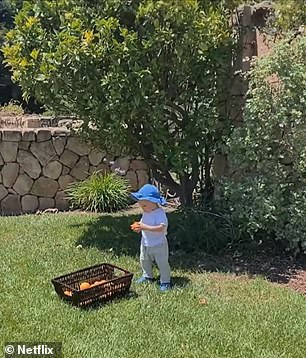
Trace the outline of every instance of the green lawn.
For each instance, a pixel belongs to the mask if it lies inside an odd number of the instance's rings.
[[[136,217],[74,214],[40,215],[0,218],[1,299],[0,304],[0,343],[3,348],[5,341],[62,341],[64,358],[189,358],[306,358],[306,297],[266,281],[262,278],[249,279],[245,277],[237,278],[225,273],[200,273],[188,271],[176,263],[173,272],[175,287],[171,292],[160,294],[157,285],[140,287],[132,285],[133,294],[126,298],[102,306],[98,309],[82,310],[70,306],[59,299],[50,282],[51,278],[97,263],[109,262],[134,272],[137,278],[139,273],[138,256],[138,237],[129,231],[129,225]],[[208,305],[199,305],[200,298],[207,298]],[[77,248],[81,243],[83,248]]]

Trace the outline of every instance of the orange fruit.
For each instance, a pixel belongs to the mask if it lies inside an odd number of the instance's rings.
[[[132,230],[138,229],[140,225],[140,222],[135,222],[130,226]]]
[[[87,282],[82,282],[80,285],[80,290],[84,290],[89,288],[92,286]]]
[[[64,293],[66,296],[70,296],[71,297],[72,296],[72,292],[69,290],[65,290]]]
[[[106,282],[106,280],[101,280],[99,281],[100,280],[96,281],[90,286],[93,287],[94,287],[102,284]]]

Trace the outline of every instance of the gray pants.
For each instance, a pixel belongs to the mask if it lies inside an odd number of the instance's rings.
[[[159,269],[160,273],[160,283],[170,283],[170,267],[168,262],[169,254],[168,243],[164,243],[166,244],[150,247],[141,245],[140,250],[140,260],[141,266],[143,270],[143,276],[150,278],[153,278],[153,272],[152,268],[153,264],[153,261],[155,261]]]

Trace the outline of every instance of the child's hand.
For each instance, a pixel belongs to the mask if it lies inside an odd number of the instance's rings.
[[[133,231],[137,233],[140,233],[141,229],[140,226],[140,222],[135,222],[130,226],[132,230]]]

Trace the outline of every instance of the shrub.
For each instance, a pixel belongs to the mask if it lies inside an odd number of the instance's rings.
[[[208,253],[217,253],[229,247],[235,240],[235,234],[231,222],[223,215],[212,212],[202,210],[198,208],[183,208],[171,216],[169,240],[174,250],[182,250],[188,252],[204,251]]]
[[[24,113],[24,111],[22,107],[19,103],[14,101],[10,101],[10,103],[4,106],[0,107],[0,113],[3,115],[15,115],[15,116],[19,115],[23,115]]]
[[[73,207],[88,211],[99,212],[115,212],[128,206],[129,202],[129,194],[130,188],[127,181],[113,173],[103,173],[96,172],[83,181],[71,184],[70,187],[66,190],[69,199]]]
[[[229,146],[229,157],[238,174],[235,180],[227,180],[224,187],[223,200],[231,211],[231,217],[238,227],[242,237],[246,231],[251,237],[260,232],[266,232],[266,238],[273,237],[279,240],[286,240],[289,248],[297,252],[306,250],[306,229],[305,225],[306,209],[306,136],[305,126],[306,114],[305,108],[306,78],[306,37],[298,37],[294,40],[284,40],[275,47],[274,52],[265,58],[258,60],[250,74],[250,90],[244,116],[244,123],[235,130]]]

